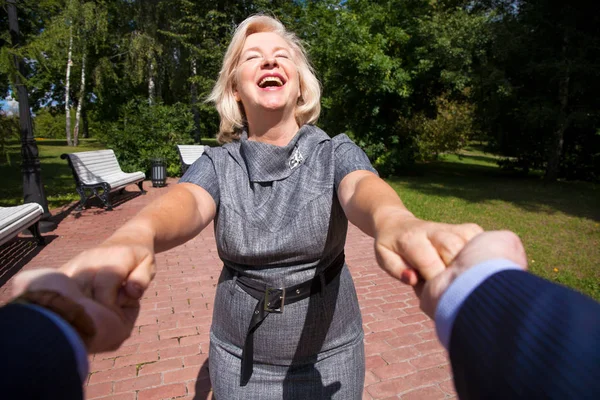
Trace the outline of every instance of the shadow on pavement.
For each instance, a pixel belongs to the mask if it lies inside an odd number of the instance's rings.
[[[208,367],[209,361],[207,358],[201,367],[195,384],[195,395],[193,400],[216,400],[212,392],[212,387],[210,379],[209,371]]]
[[[9,241],[0,247],[0,287],[4,286],[8,281],[36,256],[41,252],[44,246],[38,244],[36,238],[28,238],[19,237],[14,240]],[[47,245],[57,238],[57,236],[44,234],[44,238]]]

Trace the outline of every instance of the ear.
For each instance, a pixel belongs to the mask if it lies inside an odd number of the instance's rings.
[[[237,91],[234,86],[233,90],[233,94],[236,101],[236,102],[240,102],[241,100],[241,98],[238,91]]]

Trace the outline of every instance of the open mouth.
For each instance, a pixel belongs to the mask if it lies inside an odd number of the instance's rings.
[[[259,81],[258,86],[261,88],[280,87],[284,85],[285,81],[282,77],[278,76],[265,76]]]

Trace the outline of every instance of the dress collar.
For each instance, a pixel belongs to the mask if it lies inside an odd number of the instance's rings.
[[[250,181],[255,182],[268,182],[285,179],[289,176],[304,163],[319,143],[330,139],[328,135],[320,129],[312,125],[303,125],[286,146],[279,146],[248,140],[246,131],[242,133],[239,141],[228,147],[230,153],[239,163],[243,163],[246,167]]]

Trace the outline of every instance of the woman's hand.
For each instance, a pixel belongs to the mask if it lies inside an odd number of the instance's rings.
[[[402,210],[397,213],[390,213],[387,217],[382,219],[375,234],[375,253],[379,265],[392,276],[412,286],[416,285],[421,278],[427,281],[435,277],[446,269],[469,240],[482,232],[482,228],[475,224],[466,224],[456,225],[432,222],[421,220]]]
[[[118,298],[116,302],[116,306],[108,307],[90,298],[83,292],[90,287],[83,287],[63,273],[54,269],[39,269],[21,273],[16,276],[13,282],[13,296],[18,296],[27,291],[33,291],[48,290],[59,293],[83,307],[86,313],[92,320],[95,330],[95,335],[86,342],[89,351],[94,353],[115,350],[130,336],[132,330],[139,311],[139,303],[130,299]]]
[[[120,245],[116,239],[110,239],[98,247],[84,251],[63,265],[59,270],[75,281],[83,294],[108,307],[118,307],[123,305],[125,301],[131,300],[134,305],[147,288],[154,276],[156,267],[154,251],[151,246],[134,243],[128,244],[126,240],[122,240]]]

